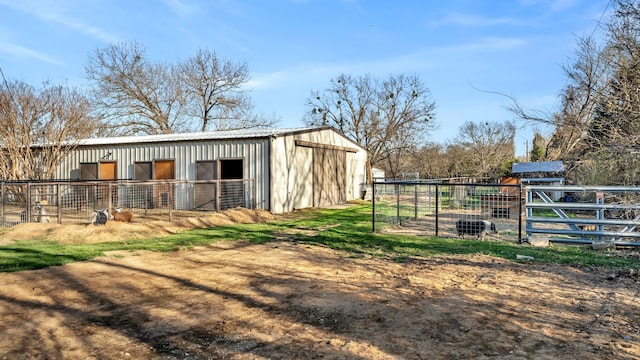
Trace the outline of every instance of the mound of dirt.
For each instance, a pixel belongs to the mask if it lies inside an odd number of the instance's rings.
[[[110,221],[103,225],[90,225],[27,223],[19,224],[0,234],[0,244],[9,244],[16,240],[25,240],[34,239],[54,241],[65,244],[91,243],[159,237],[179,233],[185,230],[201,228],[208,228],[236,223],[257,223],[271,220],[276,217],[265,210],[253,210],[241,208],[235,208],[201,217],[186,218],[174,221],[156,221],[125,223]]]

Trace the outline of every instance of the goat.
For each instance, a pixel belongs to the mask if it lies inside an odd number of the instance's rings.
[[[41,204],[42,203],[37,203],[34,207],[34,212],[36,215],[36,222],[43,223],[50,223],[51,221],[50,216],[49,218],[48,213],[46,210]]]
[[[484,236],[489,232],[494,233],[498,233],[495,224],[489,221],[485,220],[475,220],[461,219],[456,222],[456,230],[459,237],[464,238],[464,235],[469,234],[467,235],[477,236],[479,239],[484,240]]]
[[[119,208],[117,209],[111,208],[111,215],[115,221],[125,222],[130,223],[133,221],[134,213],[130,210],[124,210]]]
[[[92,216],[92,224],[95,225],[105,225],[107,221],[109,218],[109,213],[108,209],[99,209],[95,211],[94,212]]]

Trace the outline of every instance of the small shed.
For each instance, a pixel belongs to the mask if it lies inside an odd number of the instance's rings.
[[[528,162],[514,163],[512,166],[512,173],[520,178],[520,182],[524,184],[546,185],[559,186],[565,184],[565,180],[562,175],[564,172],[564,165],[562,161],[548,161],[544,162]],[[560,191],[550,193],[552,199],[556,201],[561,199],[564,194]]]
[[[373,180],[378,180],[378,181],[386,179],[385,178],[385,171],[379,168],[373,167],[371,169],[371,175]]]
[[[255,207],[275,213],[281,213],[303,208],[318,207],[342,203],[360,197],[362,184],[366,183],[366,151],[357,144],[330,127],[291,128],[244,130],[97,138],[81,140],[77,148],[70,153],[58,167],[56,175],[58,179],[75,180],[210,180],[249,179],[255,183]],[[185,190],[177,194],[176,204],[188,209],[194,209],[194,195]]]

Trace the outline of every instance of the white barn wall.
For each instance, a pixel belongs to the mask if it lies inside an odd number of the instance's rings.
[[[351,200],[359,198],[361,194],[361,184],[365,182],[366,166],[367,155],[365,150],[331,129],[318,130],[320,131],[295,133],[279,137],[272,140],[271,153],[272,174],[271,199],[271,211],[275,213],[288,212],[298,209],[313,207],[313,151],[311,147],[296,146],[295,141],[299,140],[314,143],[331,145],[350,148],[358,151],[354,153],[348,151],[346,155],[347,179],[346,199]]]

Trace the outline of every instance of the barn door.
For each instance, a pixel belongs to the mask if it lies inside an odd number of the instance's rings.
[[[175,164],[174,160],[156,160],[154,163],[154,180],[168,180],[175,179]],[[169,207],[171,203],[173,203],[173,198],[170,184],[157,184],[154,193],[154,202],[157,208],[165,207]]]
[[[194,203],[195,209],[202,210],[218,210],[219,207],[217,199],[218,189],[218,182],[206,182],[200,183],[196,182],[194,186]],[[210,160],[206,161],[196,161],[196,181],[213,180],[218,180],[218,170],[219,164],[217,160]]]
[[[99,174],[100,180],[117,180],[116,163],[115,161],[111,161],[109,162],[100,162],[99,165],[100,171],[99,169]]]
[[[344,203],[346,199],[346,152],[341,150],[331,149],[317,147],[313,149],[313,190],[314,194],[313,207],[319,207],[329,205]]]
[[[114,161],[109,161],[105,162],[101,161],[99,164],[99,170],[98,174],[100,180],[117,180],[116,164],[118,164]],[[115,186],[111,187],[111,204],[109,204],[109,186],[103,185],[98,187],[98,200],[101,200],[101,207],[107,207],[113,204],[117,204],[117,189]]]

